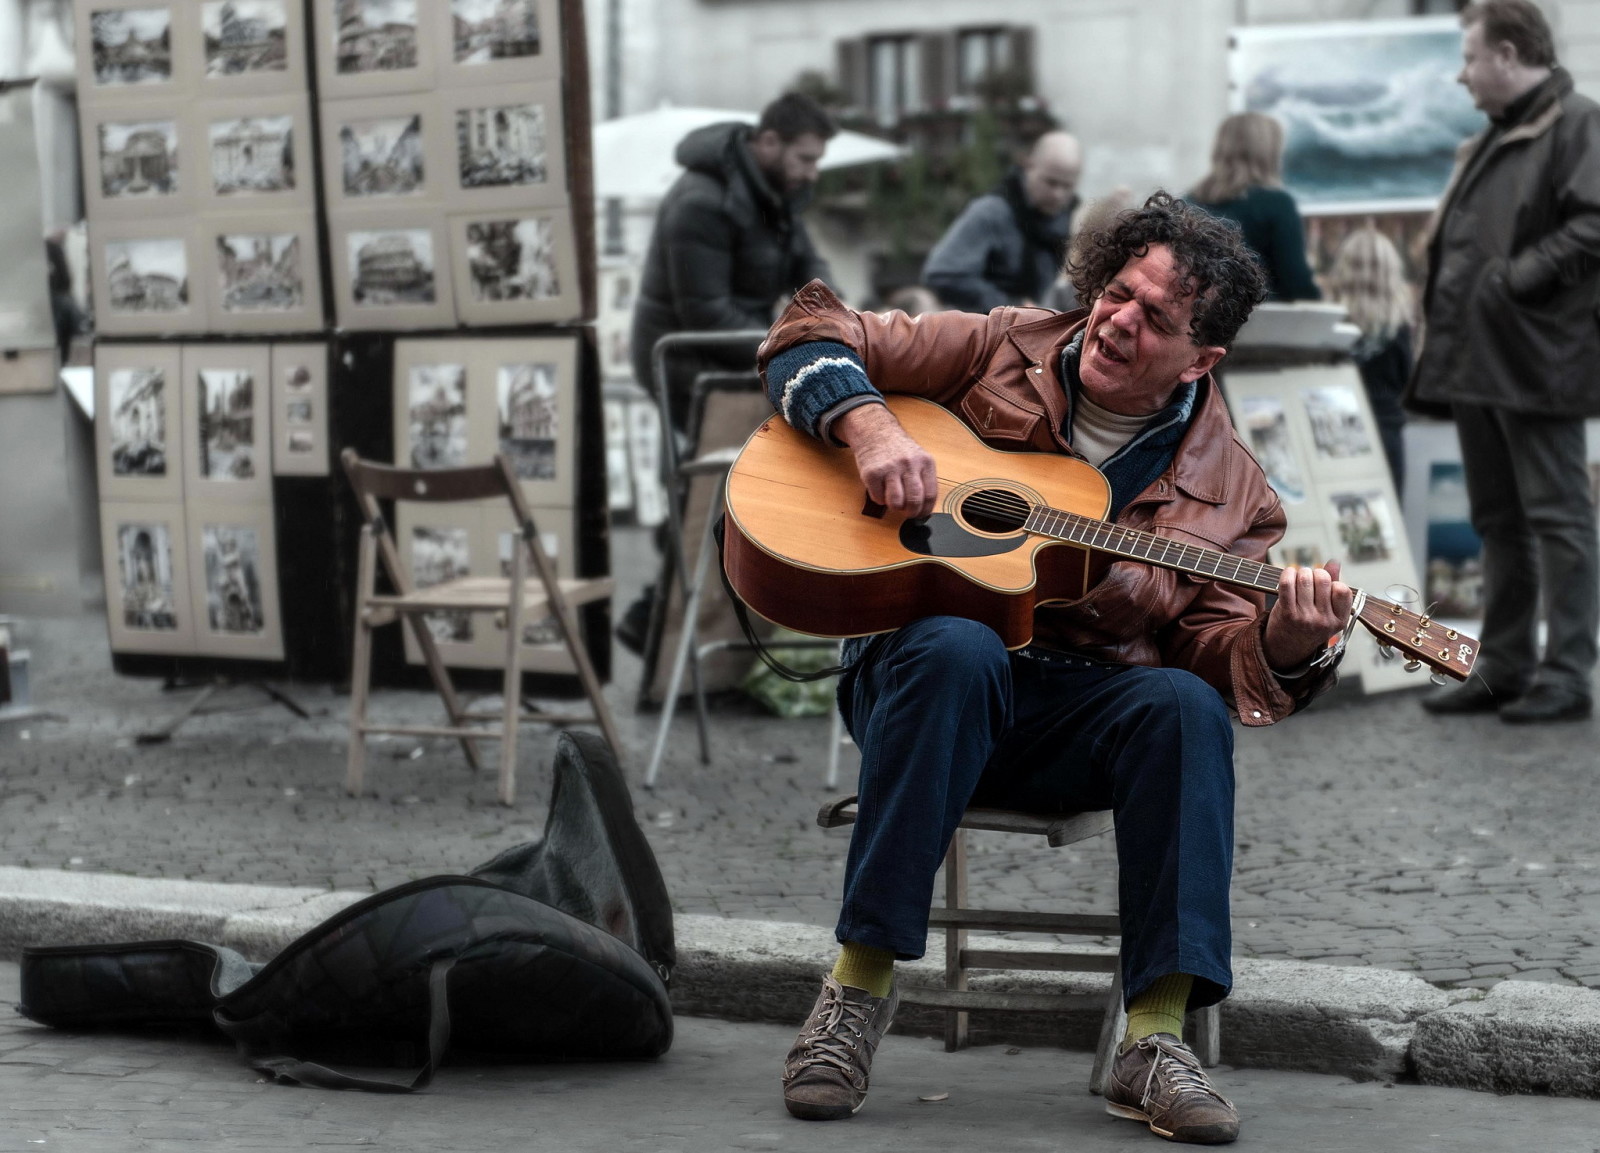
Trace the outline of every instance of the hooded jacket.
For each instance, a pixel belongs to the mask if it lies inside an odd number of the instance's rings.
[[[1463,145],[1428,247],[1428,279],[1424,297],[1425,335],[1407,399],[1410,407],[1437,414],[1453,403],[1478,404],[1549,416],[1582,417],[1600,415],[1600,131],[1600,105],[1574,92],[1571,76],[1558,67],[1506,123],[1471,138]]]
[[[651,387],[651,351],[659,336],[678,331],[767,329],[776,302],[812,279],[830,280],[829,268],[815,250],[799,214],[803,199],[787,198],[772,188],[757,166],[747,144],[753,131],[749,125],[734,122],[708,125],[685,136],[674,155],[686,170],[669,190],[658,211],[633,317],[632,356],[638,381]]]

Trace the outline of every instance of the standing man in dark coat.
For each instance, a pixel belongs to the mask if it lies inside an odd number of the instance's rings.
[[[1445,714],[1498,710],[1502,721],[1520,723],[1578,719],[1591,715],[1597,629],[1600,625],[1600,556],[1586,464],[1584,418],[1600,414],[1600,327],[1595,298],[1600,281],[1600,105],[1575,93],[1572,77],[1556,64],[1550,28],[1538,8],[1527,0],[1489,0],[1469,5],[1462,14],[1464,67],[1459,78],[1492,123],[1464,146],[1432,236],[1424,304],[1427,330],[1409,398],[1417,406],[1448,407],[1459,431],[1473,525],[1484,541],[1485,611],[1479,677],[1425,700],[1428,711]],[[1544,653],[1537,652],[1536,626],[1541,593],[1548,627]]]
[[[816,181],[827,143],[838,129],[824,109],[805,94],[788,93],[767,105],[754,129],[742,122],[715,123],[691,132],[678,145],[674,156],[686,170],[668,191],[658,211],[633,316],[631,353],[636,380],[654,395],[653,349],[660,336],[681,331],[767,330],[780,303],[812,279],[832,280],[828,265],[815,250],[800,214]],[[745,348],[673,353],[667,359],[669,411],[661,414],[678,434],[686,434],[694,380],[705,370],[754,371],[757,337]],[[615,632],[619,640],[633,651],[643,653],[656,586],[652,585],[624,612]]]
[[[948,307],[985,314],[1001,306],[1043,304],[1063,264],[1083,161],[1081,145],[1071,134],[1055,131],[1040,136],[1021,165],[1009,173],[996,190],[972,200],[952,224],[928,256],[922,270],[922,280]]]

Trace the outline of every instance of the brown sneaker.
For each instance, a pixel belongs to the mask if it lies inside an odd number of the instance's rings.
[[[826,977],[816,1004],[786,1058],[783,1076],[785,1106],[793,1117],[810,1120],[846,1119],[860,1109],[866,1097],[871,1062],[876,1048],[889,1027],[898,1004],[898,992],[892,988],[888,997],[878,998],[861,989],[842,985],[831,976]]]
[[[1205,1144],[1233,1143],[1239,1133],[1239,1117],[1233,1105],[1212,1088],[1197,1056],[1177,1038],[1169,1034],[1157,1034],[1143,1038],[1115,1057],[1103,1090],[1108,1114],[1145,1122],[1153,1133],[1172,1141]]]

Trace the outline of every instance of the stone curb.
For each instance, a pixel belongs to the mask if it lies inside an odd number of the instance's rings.
[[[1385,969],[1236,958],[1234,994],[1222,1005],[1222,1057],[1230,1065],[1337,1074],[1359,1080],[1390,1079],[1414,1071],[1424,1083],[1493,1091],[1600,1097],[1600,992],[1531,982],[1502,982],[1486,995],[1441,990],[1412,975]],[[235,885],[0,867],[0,958],[16,960],[24,947],[177,938],[227,945],[255,960],[268,959],[296,937],[368,893]],[[678,1013],[790,1025],[804,1019],[835,950],[831,930],[804,924],[680,916],[675,921],[679,959],[671,992]],[[1039,1044],[1092,1049],[1099,1025],[1097,1012],[972,1015],[975,1042]],[[1015,972],[976,978],[973,986],[1024,991],[1105,992],[1110,979],[1105,975]],[[944,962],[937,932],[926,958],[900,968],[907,983],[937,983]],[[935,1011],[906,1007],[895,1024],[907,1032],[938,1034],[943,1020]]]

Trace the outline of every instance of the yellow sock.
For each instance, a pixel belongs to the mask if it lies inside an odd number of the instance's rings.
[[[894,955],[892,951],[845,941],[831,976],[841,984],[864,990],[876,997],[886,997],[890,991],[893,977]]]
[[[1120,1048],[1124,1051],[1143,1037],[1158,1033],[1167,1033],[1182,1039],[1184,1018],[1193,979],[1189,974],[1171,974],[1157,979],[1152,985],[1130,1002],[1127,1008],[1127,1029]]]

